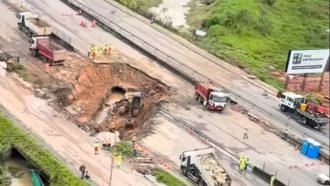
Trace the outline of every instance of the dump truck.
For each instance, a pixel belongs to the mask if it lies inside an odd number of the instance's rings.
[[[305,96],[297,94],[293,92],[279,92],[277,95],[278,98],[281,98],[281,102],[279,105],[281,111],[283,112],[287,112],[295,119],[299,122],[303,124],[311,127],[317,129],[319,129],[325,126],[326,126],[329,121],[328,115],[330,110],[323,106],[312,103],[310,103],[307,101]]]
[[[32,37],[29,42],[30,43],[30,47],[29,48],[33,56],[38,57],[40,56],[43,62],[47,63],[52,66],[53,65],[58,65],[63,64],[64,61],[66,56],[65,55],[65,50],[61,46],[56,44],[56,43],[51,41],[49,37]]]
[[[227,186],[231,185],[231,179],[227,172],[221,166],[215,155],[215,150],[211,147],[207,147],[209,148],[191,150],[182,152],[179,158],[181,166],[180,168],[183,175],[187,177],[195,183],[200,186]]]
[[[19,30],[23,32],[29,37],[44,36],[48,36],[52,34],[51,27],[50,25],[43,21],[38,18],[38,15],[36,15],[30,12],[19,12],[17,15],[18,22],[17,20],[17,22]]]
[[[220,88],[218,88],[211,82],[206,82],[208,83],[202,82],[200,82],[195,85],[195,99],[206,106],[207,109],[213,111],[221,112],[226,108],[229,103],[230,99],[228,95],[226,93],[222,92]]]

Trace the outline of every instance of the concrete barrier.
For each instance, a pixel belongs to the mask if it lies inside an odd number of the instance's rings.
[[[254,174],[263,180],[268,183],[270,183],[271,177],[272,175],[269,174],[265,172],[257,167],[253,167],[252,172]],[[286,186],[285,184],[280,181],[276,179],[275,178],[274,185],[277,186]]]

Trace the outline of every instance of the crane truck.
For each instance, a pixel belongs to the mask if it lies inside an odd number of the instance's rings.
[[[215,155],[214,147],[207,147],[209,148],[191,150],[182,152],[180,156],[181,171],[183,175],[187,177],[195,183],[200,186],[227,186],[231,185],[231,179],[227,172],[221,167]]]
[[[211,82],[203,83],[205,82],[200,82],[195,85],[195,99],[199,102],[203,104],[206,102],[206,105],[205,105],[208,110],[214,111],[221,112],[226,108],[229,103],[229,96],[225,93],[223,92],[212,83]]]
[[[51,27],[50,25],[43,21],[39,19],[38,15],[36,15],[30,12],[19,12],[17,15],[18,22],[17,20],[17,22],[19,30],[25,33],[30,38],[38,36],[48,36],[52,34]]]
[[[287,112],[301,123],[316,129],[319,129],[326,125],[329,121],[328,115],[329,111],[326,107],[318,105],[311,103],[307,103],[306,97],[303,96],[292,92],[279,92],[277,96],[277,97],[281,98],[281,103],[279,104],[281,112]]]

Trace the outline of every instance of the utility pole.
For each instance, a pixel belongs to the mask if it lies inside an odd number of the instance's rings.
[[[109,186],[111,186],[112,180],[113,169],[114,163],[114,155],[112,152],[111,156],[112,154],[111,162],[110,173],[109,182]],[[116,141],[116,131],[114,132],[115,134],[114,138],[114,142],[113,147],[115,145]]]

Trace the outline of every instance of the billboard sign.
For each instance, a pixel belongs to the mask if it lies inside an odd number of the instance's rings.
[[[324,70],[326,66],[329,59],[329,49],[321,49],[317,50],[291,50],[289,51],[287,63],[285,72],[288,74],[313,74],[322,73]]]

